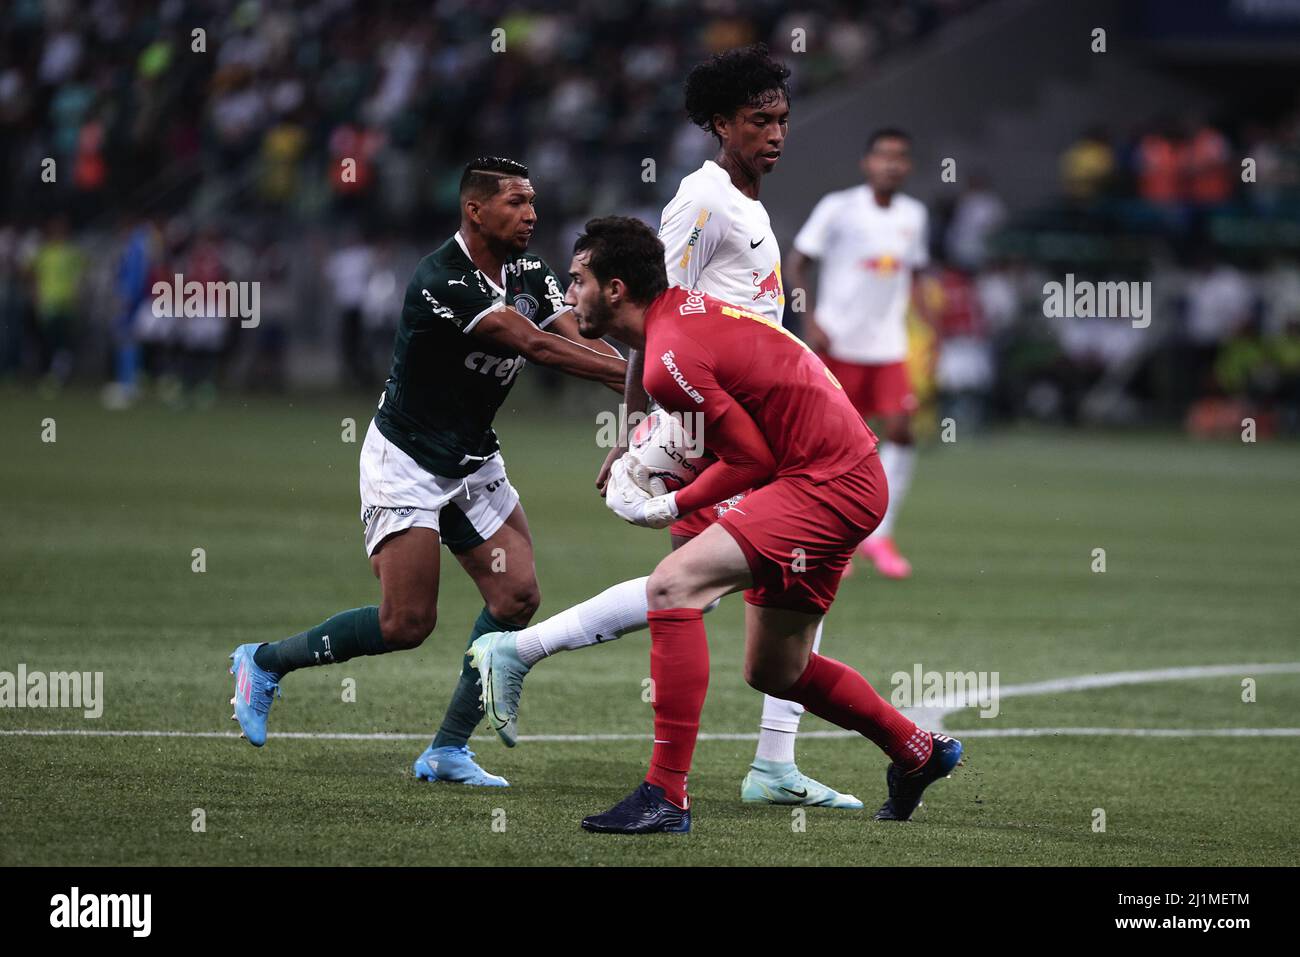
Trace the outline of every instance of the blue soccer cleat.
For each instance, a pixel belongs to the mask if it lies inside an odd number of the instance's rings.
[[[643,782],[637,789],[608,811],[584,818],[580,824],[584,830],[600,833],[633,834],[662,833],[686,833],[690,831],[691,817],[689,809],[679,808],[667,799],[663,788]]]
[[[483,787],[509,787],[508,781],[503,777],[486,772],[473,760],[474,754],[465,746],[448,746],[435,748],[430,745],[414,762],[413,769],[415,776],[422,781],[455,783]]]
[[[932,732],[932,754],[922,767],[911,772],[904,772],[895,764],[891,763],[887,771],[888,799],[873,817],[879,821],[908,821],[920,805],[923,792],[932,782],[949,776],[952,771],[963,762],[963,744],[958,740],[937,732]]]
[[[280,693],[279,676],[259,667],[254,660],[254,654],[261,643],[242,644],[229,656],[232,662],[230,673],[236,675],[234,696],[231,701],[235,708],[232,718],[240,724],[242,737],[246,738],[253,746],[260,747],[265,744],[267,733],[266,729],[269,712],[275,696]]]
[[[781,763],[760,759],[756,759],[742,782],[741,799],[746,803],[801,806],[856,810],[862,809],[863,803],[853,795],[841,793],[803,774],[793,762]]]
[[[517,718],[523,680],[531,668],[518,657],[515,634],[508,632],[484,634],[474,641],[467,652],[471,666],[477,669],[480,676],[481,704],[487,720],[507,747],[515,747],[518,738]]]

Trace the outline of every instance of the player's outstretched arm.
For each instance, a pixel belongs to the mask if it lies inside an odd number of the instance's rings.
[[[497,309],[482,317],[470,334],[503,348],[517,352],[530,361],[549,366],[574,376],[602,383],[620,392],[626,373],[626,361],[619,356],[613,356],[541,329],[515,310],[506,307]]]
[[[587,339],[581,335],[577,322],[571,311],[566,310],[555,317],[549,324],[547,330],[563,337],[581,346],[589,348],[602,354],[621,359],[622,355],[616,347],[601,339]],[[613,383],[604,383],[613,391],[622,395],[623,386]]]
[[[627,360],[627,370],[623,389],[625,416],[623,421],[628,421],[634,413],[646,413],[649,407],[649,397],[643,384],[644,368],[644,353],[640,350],[630,348]],[[604,496],[613,463],[628,451],[627,436],[622,434],[621,440],[608,454],[599,471],[596,481],[596,490]]]

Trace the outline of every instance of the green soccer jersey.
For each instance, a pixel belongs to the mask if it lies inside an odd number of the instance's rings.
[[[433,474],[458,478],[471,474],[500,447],[491,423],[526,361],[523,356],[470,335],[486,314],[508,305],[542,329],[567,308],[558,277],[539,256],[523,253],[507,261],[499,277],[488,277],[475,267],[459,232],[420,262],[407,288],[395,343],[392,365],[375,419],[381,433]]]

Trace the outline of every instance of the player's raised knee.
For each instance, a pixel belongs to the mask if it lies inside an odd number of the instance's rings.
[[[698,597],[690,577],[678,563],[665,561],[656,568],[649,577],[647,584],[648,608],[655,610],[686,607],[698,607]]]
[[[535,583],[531,585],[522,585],[508,591],[505,595],[490,602],[488,606],[489,612],[500,621],[521,625],[526,625],[536,613],[541,603],[540,591]]]
[[[744,680],[749,686],[762,693],[779,697],[792,686],[797,677],[793,680],[784,680],[787,676],[783,670],[762,662],[755,662],[745,661],[744,666]]]
[[[650,610],[659,610],[676,607],[672,601],[674,591],[671,573],[657,567],[650,575],[647,582],[647,602]]]
[[[380,619],[380,628],[386,647],[395,650],[407,650],[419,647],[435,628],[437,619],[436,608],[381,608]]]

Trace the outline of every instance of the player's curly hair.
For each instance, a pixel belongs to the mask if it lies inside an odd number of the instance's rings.
[[[638,303],[649,303],[668,288],[664,247],[654,231],[640,220],[632,217],[610,216],[589,220],[574,245],[574,254],[590,251],[587,266],[602,287],[615,278],[622,280],[632,301]]]
[[[787,81],[791,74],[789,68],[770,57],[766,44],[760,43],[718,54],[692,68],[685,81],[685,109],[692,123],[717,136],[713,123],[714,115],[732,117],[742,107],[759,105],[774,100],[777,94],[783,94],[788,102],[790,97]]]
[[[529,170],[526,165],[508,158],[496,156],[480,156],[466,164],[460,181],[459,194],[463,200],[467,195],[481,200],[496,194],[502,182],[508,178],[528,178]]]

